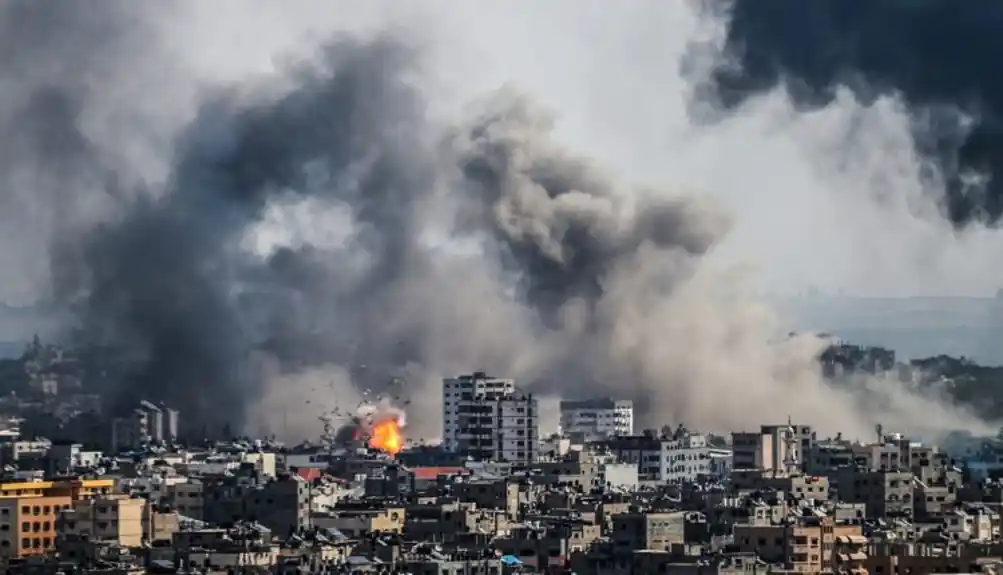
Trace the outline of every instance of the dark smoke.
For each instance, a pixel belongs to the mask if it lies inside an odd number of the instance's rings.
[[[462,137],[459,163],[468,191],[476,196],[465,224],[489,230],[510,269],[517,271],[528,302],[544,319],[553,319],[567,301],[578,297],[592,306],[604,295],[603,280],[617,271],[616,266],[634,255],[645,242],[658,249],[679,249],[692,256],[702,256],[722,234],[728,223],[724,218],[705,217],[689,199],[639,197],[633,206],[586,160],[569,154],[547,141],[547,133],[552,127],[550,118],[519,97],[501,95]]]
[[[123,85],[118,74],[141,49],[144,43],[157,37],[139,16],[137,5],[126,1],[58,0],[42,4],[28,0],[6,0],[0,3],[0,125],[4,137],[0,143],[0,183],[3,187],[3,208],[0,212],[0,223],[10,238],[17,238],[18,248],[0,252],[0,278],[7,284],[6,288],[29,301],[41,295],[28,291],[35,286],[34,277],[43,273],[53,233],[88,221],[115,201],[117,174],[107,168],[106,151],[81,130],[85,121],[103,126],[113,111],[101,104],[112,101],[111,86]]]
[[[59,214],[60,198],[73,198],[67,217],[43,231],[52,274],[52,298],[73,312],[78,338],[112,347],[129,360],[127,373],[99,390],[114,407],[144,398],[178,407],[193,428],[301,426],[303,405],[319,380],[335,380],[330,392],[344,404],[399,377],[414,385],[407,427],[433,430],[440,417],[438,378],[477,369],[515,378],[536,394],[611,395],[634,399],[643,426],[683,420],[712,428],[734,428],[796,413],[821,425],[868,431],[873,421],[856,397],[820,384],[815,357],[825,344],[809,336],[770,345],[770,314],[735,290],[733,278],[716,275],[699,265],[729,229],[730,218],[699,199],[622,189],[593,164],[554,141],[552,116],[517,93],[503,90],[486,97],[470,120],[457,126],[438,126],[426,117],[424,95],[415,86],[423,55],[400,36],[335,38],[312,59],[263,82],[215,89],[181,127],[160,159],[168,166],[167,177],[136,183],[126,176],[132,142],[163,137],[158,128],[124,143],[83,130],[79,119],[103,110],[112,126],[128,123],[111,112],[132,103],[116,89],[135,71],[163,65],[155,46],[144,49],[142,25],[74,30],[83,50],[112,52],[100,62],[83,61],[67,72],[73,79],[105,74],[101,91],[76,90],[56,72],[39,73],[32,86],[59,80],[51,101],[27,89],[5,110],[48,101],[50,109],[15,127],[29,145],[15,163],[3,164],[5,213],[24,214],[10,196],[18,173],[60,175],[57,181],[24,188],[54,202],[38,209]],[[888,424],[913,421],[918,413],[935,427],[954,427],[960,415],[922,397],[892,391],[896,413],[882,412]],[[104,200],[95,217],[81,217],[74,201]],[[133,12],[108,3],[108,22],[131,21]],[[49,55],[47,46],[35,41],[24,49]],[[154,59],[141,65],[121,52]],[[46,23],[66,16],[56,12],[43,16]]]
[[[208,102],[180,140],[175,166],[163,192],[154,199],[134,202],[116,223],[95,228],[74,241],[78,267],[87,271],[60,291],[87,294],[79,316],[88,335],[127,349],[136,367],[120,389],[108,391],[127,403],[151,395],[179,407],[195,421],[227,420],[241,427],[248,407],[258,401],[265,384],[252,352],[266,352],[283,363],[351,361],[346,346],[330,340],[338,321],[324,301],[365,300],[364,296],[401,273],[413,245],[407,204],[428,187],[427,168],[420,164],[409,134],[424,133],[415,110],[416,98],[398,76],[408,60],[403,45],[382,41],[366,44],[339,42],[326,49],[318,68],[296,70],[297,90],[275,101],[241,104],[234,95],[221,95]],[[355,284],[340,269],[344,254],[323,252],[311,246],[299,250],[283,249],[263,260],[244,251],[239,241],[273,198],[291,201],[305,197],[350,205],[357,225],[364,228],[354,240],[376,264]],[[345,344],[364,333],[340,334]],[[71,256],[64,250],[58,263],[64,266]]]
[[[894,0],[875,2],[864,0],[809,0],[798,2],[779,0],[734,0],[727,44],[738,59],[738,65],[726,67],[717,79],[717,90],[725,103],[732,106],[782,80],[789,83],[793,96],[804,106],[820,106],[831,100],[837,87],[851,86],[864,99],[885,93],[897,93],[917,111],[916,138],[921,148],[949,182],[943,200],[946,216],[959,227],[973,221],[998,221],[1003,212],[1003,80],[996,71],[998,58],[1003,52],[1003,38],[997,32],[1003,24],[1003,4],[987,0],[960,3],[947,0]],[[951,111],[957,107],[976,117],[976,125],[962,130]],[[972,185],[972,172],[992,176],[986,187]]]

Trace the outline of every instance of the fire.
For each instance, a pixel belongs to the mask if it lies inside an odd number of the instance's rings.
[[[396,418],[388,418],[374,422],[372,427],[368,445],[373,448],[379,449],[394,455],[400,452],[403,446],[404,439],[399,422]]]

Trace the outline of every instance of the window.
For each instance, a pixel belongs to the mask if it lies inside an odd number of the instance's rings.
[[[31,542],[30,538],[23,538],[21,541],[21,547],[24,548],[29,548],[31,544]]]

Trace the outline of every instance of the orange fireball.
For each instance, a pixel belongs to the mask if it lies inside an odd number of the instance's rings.
[[[396,418],[387,418],[389,419],[379,420],[373,424],[368,444],[370,447],[382,450],[393,455],[395,455],[400,452],[403,446],[404,440],[400,425]]]

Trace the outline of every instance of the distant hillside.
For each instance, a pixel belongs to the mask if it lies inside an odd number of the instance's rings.
[[[1003,365],[1003,298],[860,298],[815,296],[775,300],[778,307],[793,323],[795,329],[827,332],[857,344],[892,348],[903,359],[931,357],[941,355],[968,357],[984,365]]]

